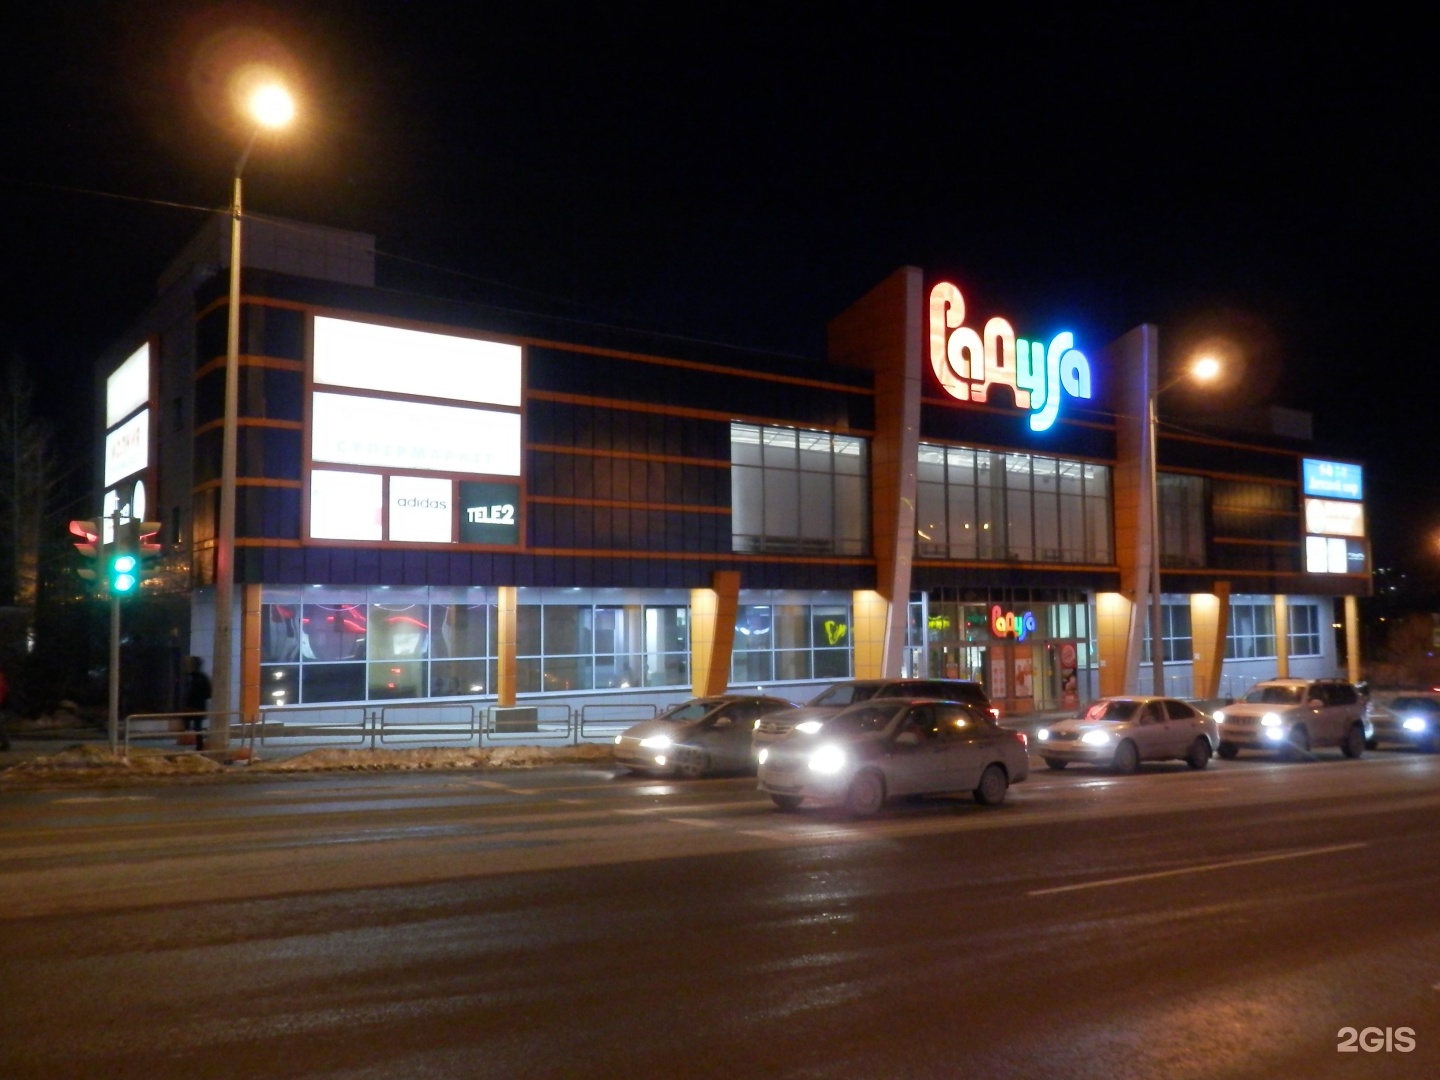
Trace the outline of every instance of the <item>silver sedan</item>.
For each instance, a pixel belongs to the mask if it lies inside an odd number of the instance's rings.
[[[1026,779],[1029,767],[1024,735],[998,726],[988,713],[968,703],[894,698],[873,700],[848,708],[828,718],[803,722],[784,738],[762,749],[758,756],[759,787],[782,810],[795,810],[805,801],[842,805],[855,817],[876,813],[889,797],[967,791],[983,806],[1002,803],[1010,784]]]
[[[1036,748],[1049,768],[1059,770],[1076,761],[1110,767],[1118,773],[1133,773],[1142,760],[1182,759],[1193,769],[1205,769],[1219,744],[1217,722],[1183,701],[1169,698],[1127,696],[1097,699],[1080,716],[1041,727],[1036,733]]]

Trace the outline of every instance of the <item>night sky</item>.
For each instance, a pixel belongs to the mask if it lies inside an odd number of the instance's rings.
[[[1141,321],[1159,325],[1163,367],[1173,372],[1201,341],[1229,343],[1232,383],[1204,398],[1177,389],[1166,410],[1179,417],[1262,403],[1312,410],[1322,452],[1365,461],[1378,565],[1440,563],[1440,482],[1431,477],[1440,444],[1426,344],[1436,235],[1432,61],[1424,34],[1354,7],[1326,15],[1287,5],[1289,16],[1211,6],[1116,16],[1026,4],[979,16],[963,5],[736,14],[730,5],[512,5],[382,2],[204,4],[203,0],[62,0],[6,19],[0,346],[31,369],[50,415],[90,425],[90,367],[153,296],[156,276],[229,193],[232,168],[248,133],[223,92],[234,57],[262,55],[294,72],[303,122],[259,143],[245,173],[248,210],[376,234],[382,284],[820,358],[826,321],[902,264],[956,274],[977,312],[1005,315],[1036,338],[1069,328],[1090,353]]]

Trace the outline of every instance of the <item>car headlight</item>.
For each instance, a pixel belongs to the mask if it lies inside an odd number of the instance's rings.
[[[1428,726],[1427,722],[1424,718],[1418,717],[1408,717],[1403,722],[1403,726],[1405,730],[1413,732],[1422,732],[1426,730]]]
[[[760,729],[762,722],[762,718],[757,718],[752,725],[752,729],[757,731]]]
[[[668,749],[672,744],[672,739],[667,735],[656,735],[645,738],[641,741],[640,746],[648,749],[659,750]]]
[[[842,747],[834,745],[827,745],[821,747],[811,754],[808,764],[811,771],[823,774],[834,774],[840,771],[845,765],[847,761],[847,754]]]
[[[622,742],[623,736],[621,735],[616,735],[614,741],[617,746]]]
[[[1216,710],[1213,714],[1213,718],[1217,724],[1222,724],[1225,722],[1225,715],[1223,710]]]
[[[795,726],[795,730],[807,734],[814,734],[819,732],[824,726],[822,722],[817,720],[808,720],[800,723]]]
[[[769,752],[769,748],[767,747],[759,750],[757,757],[758,763],[762,765],[768,760]]]
[[[1082,737],[1082,742],[1095,746],[1102,746],[1108,744],[1111,740],[1111,736],[1109,732],[1101,730],[1093,730],[1085,733]]]
[[[1042,741],[1048,741],[1050,734],[1048,728],[1041,728],[1036,733],[1037,740]]]
[[[1274,728],[1282,726],[1284,722],[1280,715],[1272,712],[1264,714],[1261,719],[1261,726],[1268,728]]]

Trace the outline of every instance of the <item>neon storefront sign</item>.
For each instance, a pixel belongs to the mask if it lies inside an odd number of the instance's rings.
[[[929,335],[931,366],[945,392],[960,401],[989,402],[991,388],[1001,384],[1011,390],[1016,408],[1030,410],[1029,425],[1034,432],[1048,431],[1058,416],[1062,395],[1084,400],[1092,397],[1090,366],[1085,355],[1074,347],[1074,335],[1067,331],[1059,333],[1047,344],[1017,337],[1011,323],[1000,316],[989,318],[981,332],[964,325],[967,310],[961,292],[956,285],[942,281],[931,289],[929,305]]]
[[[1019,614],[1005,611],[1000,605],[992,605],[990,609],[990,628],[995,637],[1013,637],[1017,640],[1022,641],[1037,628],[1036,618],[1031,610]]]

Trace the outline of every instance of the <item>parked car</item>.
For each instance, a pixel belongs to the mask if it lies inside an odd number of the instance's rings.
[[[697,777],[713,771],[753,771],[754,765],[751,742],[755,720],[767,714],[796,707],[793,701],[761,695],[722,695],[691,700],[673,707],[657,717],[631,726],[615,738],[614,758],[617,764],[632,771]]]
[[[1171,698],[1124,696],[1098,699],[1085,708],[1081,715],[1042,727],[1036,733],[1037,750],[1049,768],[1059,771],[1075,761],[1110,767],[1118,773],[1133,773],[1141,761],[1183,759],[1191,769],[1205,769],[1219,744],[1216,721],[1183,701]]]
[[[853,816],[875,814],[890,797],[968,791],[984,806],[1002,803],[1010,784],[1025,780],[1029,770],[1025,735],[1000,727],[988,712],[968,702],[921,700],[909,698],[874,698],[798,728],[759,751],[758,785],[782,811],[796,809],[805,801],[843,805]]]
[[[970,680],[919,678],[898,678],[894,679],[855,679],[838,682],[828,687],[804,705],[790,711],[769,714],[757,721],[754,734],[754,744],[756,751],[779,740],[799,724],[818,722],[852,705],[880,697],[958,701],[974,705],[998,719],[999,711],[993,707],[982,685]]]
[[[1224,758],[1234,758],[1241,749],[1277,750],[1285,757],[1301,757],[1315,747],[1339,747],[1346,757],[1357,758],[1365,751],[1367,719],[1365,702],[1353,684],[1339,679],[1309,679],[1285,678],[1256,683],[1242,701],[1215,711],[1220,734],[1219,754]]]
[[[1440,698],[1430,695],[1406,694],[1397,696],[1386,706],[1373,707],[1371,714],[1374,728],[1374,742],[1411,745],[1431,753],[1440,748]]]

